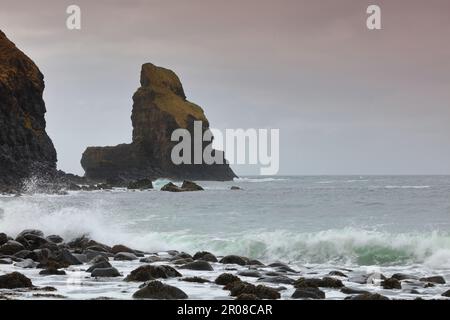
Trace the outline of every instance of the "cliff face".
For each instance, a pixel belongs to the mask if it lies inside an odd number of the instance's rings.
[[[17,188],[23,179],[35,175],[47,175],[56,173],[56,152],[52,142],[45,130],[46,126],[45,117],[46,109],[42,96],[44,88],[43,75],[33,61],[21,51],[0,30],[0,189]]]
[[[133,96],[133,106],[131,119],[133,127],[133,139],[131,144],[124,144],[113,147],[88,147],[84,153],[81,162],[86,173],[86,177],[94,179],[113,179],[120,178],[125,180],[145,178],[165,178],[203,180],[231,180],[236,176],[227,164],[174,165],[171,160],[171,151],[176,142],[171,141],[172,132],[176,129],[181,128],[188,129],[192,134],[194,121],[202,121],[202,131],[207,130],[209,125],[202,108],[190,102],[186,98],[181,82],[173,71],[150,64],[143,64],[141,72],[141,86]]]

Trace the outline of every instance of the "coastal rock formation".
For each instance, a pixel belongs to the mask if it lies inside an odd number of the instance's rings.
[[[121,144],[114,147],[88,147],[82,155],[81,163],[87,178],[102,180],[134,180],[146,178],[155,179],[160,178],[200,180],[231,180],[236,176],[227,164],[187,164],[175,165],[170,158],[173,147],[179,142],[171,142],[172,132],[178,128],[187,129],[193,138],[194,126],[194,121],[202,121],[202,133],[209,129],[209,123],[201,107],[190,102],[186,98],[183,87],[177,75],[170,70],[147,63],[142,66],[140,82],[141,86],[133,96],[132,121],[133,131],[131,144]],[[213,151],[216,157],[224,158],[223,152]],[[202,150],[209,144],[205,142]]]
[[[52,142],[46,132],[46,123],[45,119],[46,107],[42,96],[44,88],[44,77],[34,62],[21,51],[0,30],[0,192],[10,189],[18,189],[22,181],[31,176],[44,176],[56,174],[56,152]]]

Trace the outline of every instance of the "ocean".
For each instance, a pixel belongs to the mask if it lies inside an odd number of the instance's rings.
[[[0,231],[14,236],[24,229],[40,229],[46,234],[58,234],[67,240],[85,234],[98,241],[109,245],[120,244],[148,252],[183,251],[192,254],[198,251],[207,250],[219,256],[234,254],[258,259],[264,263],[282,262],[304,273],[324,275],[333,270],[350,270],[355,275],[370,271],[380,272],[388,275],[400,272],[420,277],[440,274],[450,281],[450,176],[291,176],[259,177],[240,177],[231,182],[197,182],[206,189],[202,192],[173,193],[158,191],[168,180],[158,180],[154,182],[155,189],[147,191],[130,191],[123,189],[90,192],[74,191],[66,195],[26,194],[19,197],[0,196]],[[31,274],[32,270],[25,270],[40,283],[47,285],[65,283],[64,294],[69,297],[95,297],[100,295],[121,298],[128,298],[130,293],[121,293],[124,285],[119,281],[107,282],[106,289],[92,288],[87,284],[78,288],[67,286],[67,279],[42,279]],[[213,287],[203,290],[198,286],[189,289],[193,298],[227,298],[226,292]],[[437,297],[444,288],[421,288],[422,297]],[[383,293],[408,299],[415,297],[409,290]],[[132,270],[136,262],[118,262],[123,270]],[[342,293],[329,291],[327,298],[342,298]],[[216,272],[204,275],[214,279],[223,269]],[[289,288],[282,295],[287,299],[291,293]],[[230,186],[239,186],[243,190],[230,190]],[[10,266],[0,266],[0,270],[7,271]],[[111,290],[118,285],[122,290]],[[35,191],[31,182],[29,191]],[[184,283],[183,287],[195,285]]]

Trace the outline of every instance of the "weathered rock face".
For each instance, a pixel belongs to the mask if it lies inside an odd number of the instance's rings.
[[[39,176],[56,173],[56,152],[52,142],[45,130],[46,124],[44,116],[46,112],[45,104],[42,97],[44,86],[43,75],[33,61],[21,51],[0,30],[0,189],[17,188],[23,179],[34,175]]]
[[[171,160],[172,149],[178,142],[171,142],[171,136],[174,130],[179,128],[188,129],[193,137],[194,127],[194,121],[202,121],[202,129],[204,133],[209,127],[209,123],[204,114],[202,108],[190,102],[186,98],[181,82],[174,72],[149,63],[142,66],[140,82],[141,86],[133,96],[134,101],[131,118],[133,127],[133,139],[131,144],[123,144],[113,147],[90,147],[84,152],[81,163],[86,173],[86,177],[94,179],[113,179],[120,178],[128,180],[146,178],[163,178],[202,180],[231,180],[236,176],[227,164],[199,165],[189,164],[175,165]],[[223,153],[218,155],[223,158]],[[202,148],[206,148],[206,142]]]

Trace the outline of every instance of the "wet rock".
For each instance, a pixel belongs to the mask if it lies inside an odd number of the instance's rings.
[[[88,261],[87,255],[85,254],[81,254],[73,253],[73,256],[79,260],[79,261],[83,263],[87,263]]]
[[[5,255],[13,255],[18,252],[25,249],[25,247],[20,243],[16,241],[12,240],[8,240],[7,242],[3,244],[0,248],[0,254]]]
[[[340,291],[345,294],[368,294],[369,292],[365,290],[361,290],[347,287],[343,287]]]
[[[186,180],[184,181],[183,182],[181,188],[186,191],[204,191],[204,189],[202,187],[195,183],[191,181]]]
[[[171,261],[173,264],[178,265],[183,265],[194,262],[194,260],[190,258],[185,258],[187,259],[176,259]]]
[[[418,277],[411,275],[399,273],[395,273],[397,274],[393,274],[391,278],[401,281],[404,280],[417,280],[418,278]]]
[[[420,278],[420,281],[425,282],[433,283],[438,284],[444,284],[446,283],[445,279],[441,276],[430,276],[432,277],[428,277]]]
[[[142,288],[133,294],[133,298],[138,299],[149,299],[170,300],[186,299],[188,298],[187,294],[180,289],[163,283],[159,281],[150,281]]]
[[[305,287],[303,288],[297,288],[293,294],[292,294],[291,298],[296,299],[325,299],[326,296],[324,292],[317,288],[313,287]]]
[[[14,254],[14,258],[15,257],[23,259],[27,259],[27,258],[31,259],[35,261],[37,261],[35,253],[33,256],[33,252],[29,250],[22,250]]]
[[[179,268],[181,269],[185,269],[201,271],[214,271],[213,267],[206,261],[198,260],[184,265]]]
[[[188,259],[192,259],[193,262],[193,258],[190,254],[183,252],[177,252],[172,256],[171,260],[176,261],[174,260]]]
[[[140,260],[141,263],[152,263],[162,261],[162,258],[158,256],[147,256],[149,257],[145,257],[141,259]]]
[[[212,253],[204,251],[200,252],[194,253],[193,260],[201,260],[211,262],[218,262],[218,260]]]
[[[332,271],[328,274],[331,276],[345,277],[345,278],[349,277],[347,275],[340,271]]]
[[[295,280],[285,276],[273,276],[271,277],[263,277],[258,279],[257,281],[259,282],[263,282],[279,284],[288,284],[292,285],[296,283],[296,281]]]
[[[59,270],[55,268],[49,268],[47,269],[42,270],[38,273],[41,275],[47,276],[48,275],[66,275],[66,272],[63,270]]]
[[[256,296],[256,286],[247,282],[241,281],[233,281],[235,282],[228,283],[224,288],[224,290],[229,290],[231,296],[238,296],[242,294],[255,294]]]
[[[382,281],[381,284],[384,289],[401,289],[402,287],[400,281],[394,278],[389,278],[387,279]]]
[[[259,286],[256,286],[256,290],[255,293],[258,298],[265,299],[275,300],[276,299],[280,299],[281,295],[280,294],[276,289],[261,285],[257,285]]]
[[[161,278],[181,277],[182,275],[172,267],[161,265],[163,266],[144,265],[146,266],[141,266],[131,272],[125,279],[125,281],[134,281],[141,282]]]
[[[62,263],[65,263],[69,265],[81,265],[82,263],[79,259],[74,256],[70,251],[66,249],[62,249],[58,258],[58,261]]]
[[[31,280],[22,274],[18,272],[15,272],[0,276],[0,288],[3,289],[28,288],[30,288],[33,286]]]
[[[240,295],[236,297],[236,300],[250,301],[253,300],[261,300],[254,294],[247,294],[243,293],[245,294],[240,294]]]
[[[4,233],[0,233],[0,246],[4,244],[8,241],[8,236]]]
[[[140,179],[129,183],[127,187],[128,189],[133,190],[146,190],[153,189],[153,185],[151,180],[149,179]]]
[[[450,290],[445,291],[447,292],[442,293],[442,296],[446,297],[450,297]]]
[[[0,261],[0,265],[4,264],[2,265],[12,264],[13,262],[11,258],[1,258]]]
[[[234,190],[234,191],[238,190],[242,190],[243,189],[237,186],[231,186],[230,190]]]
[[[40,237],[44,237],[44,233],[40,230],[32,229],[28,229],[24,230],[17,235],[16,239],[24,237],[26,235],[34,235]]]
[[[378,280],[385,280],[386,278],[383,274],[375,272],[374,273],[357,275],[358,276],[353,276],[349,278],[349,281],[352,282],[360,284],[372,284]]]
[[[115,253],[114,260],[121,261],[130,261],[137,260],[138,258],[135,254],[127,252],[120,252],[116,254]]]
[[[88,261],[92,261],[94,259],[98,257],[108,258],[110,255],[110,254],[103,252],[88,250],[86,250],[82,253],[86,255]]]
[[[107,261],[101,261],[94,264],[85,271],[90,273],[92,272],[96,269],[99,269],[112,268],[112,265]]]
[[[209,280],[198,277],[187,277],[180,280],[182,281],[196,283],[207,283],[211,282]]]
[[[247,264],[248,260],[247,258],[235,255],[230,255],[223,257],[220,261],[220,263],[225,264],[235,264],[243,266]]]
[[[344,286],[341,280],[329,277],[324,277],[323,279],[315,278],[301,278],[296,281],[295,281],[294,285],[296,288],[315,287],[336,288],[340,288],[344,287]]]
[[[109,263],[109,261],[108,257],[102,255],[98,255],[96,256],[88,262],[92,265],[94,265],[101,262],[105,262]]]
[[[241,276],[248,277],[261,278],[262,275],[259,271],[255,270],[246,270],[238,272],[238,275]]]
[[[258,260],[253,259],[249,259],[247,262],[247,265],[252,266],[264,266],[264,264]]]
[[[15,263],[14,266],[22,268],[34,268],[38,266],[38,263],[34,261],[31,259],[26,259],[20,262]]]
[[[112,247],[111,250],[112,253],[115,254],[119,253],[124,252],[135,254],[135,251],[126,246],[122,245],[116,245]]]
[[[169,182],[161,188],[161,191],[172,192],[183,192],[184,190],[179,187],[171,182]]]
[[[347,300],[391,300],[387,297],[376,293],[365,293],[364,294],[360,294],[353,296],[344,298]]]
[[[97,268],[92,271],[91,276],[92,277],[118,277],[122,275],[120,273],[116,268],[112,267],[109,267],[105,268]]]
[[[215,283],[219,285],[223,285],[225,286],[233,282],[240,281],[242,280],[238,277],[232,274],[228,273],[223,273],[216,278]]]

